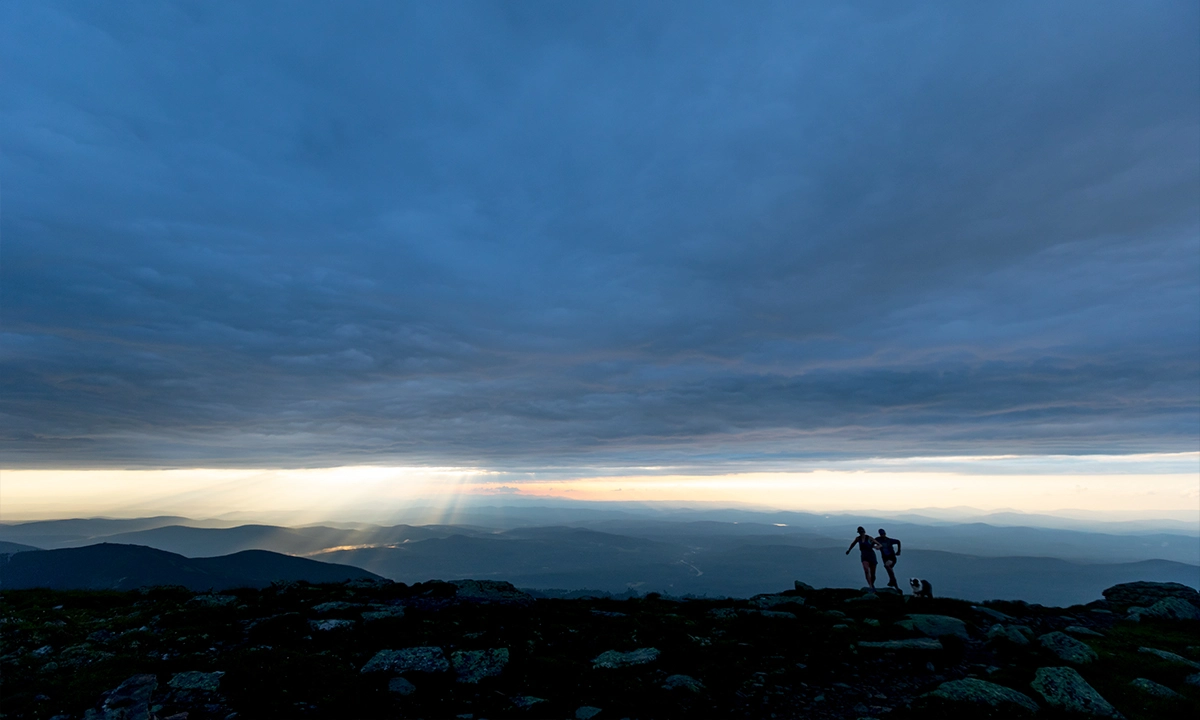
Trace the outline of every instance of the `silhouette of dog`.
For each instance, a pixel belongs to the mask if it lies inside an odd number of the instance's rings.
[[[927,580],[915,578],[911,578],[909,583],[915,597],[933,598],[932,585]]]

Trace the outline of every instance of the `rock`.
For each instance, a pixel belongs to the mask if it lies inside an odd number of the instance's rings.
[[[109,642],[117,638],[117,634],[107,630],[103,629],[91,633],[88,637],[88,641],[101,644]]]
[[[100,717],[106,720],[150,720],[150,699],[157,686],[156,677],[150,673],[131,676],[109,693],[103,705]]]
[[[686,690],[695,693],[700,692],[704,687],[703,683],[690,676],[681,674],[677,674],[667,677],[663,687],[666,690]]]
[[[318,604],[312,607],[312,611],[318,614],[326,614],[336,612],[352,611],[361,608],[362,604],[340,601],[335,601]]]
[[[591,609],[591,614],[600,617],[621,618],[628,617],[625,613],[610,611],[604,611],[595,609]]]
[[[759,614],[764,617],[780,619],[785,619],[796,620],[797,616],[792,613],[779,611],[763,610]]]
[[[990,642],[1006,642],[1018,646],[1026,646],[1030,642],[1027,636],[1019,630],[1016,626],[1008,625],[995,624],[987,631],[987,637]]]
[[[900,627],[923,634],[929,637],[938,637],[953,636],[969,640],[966,624],[960,619],[944,615],[912,614],[896,624]]]
[[[456,651],[451,655],[451,664],[457,675],[457,682],[475,684],[485,677],[497,676],[502,672],[509,659],[509,648],[495,648],[493,649]]]
[[[343,619],[327,619],[325,620],[314,620],[309,622],[310,626],[314,631],[325,632],[339,630],[346,630],[353,627],[355,621]]]
[[[816,588],[803,582],[796,580],[794,583],[794,589],[799,592],[808,593],[815,592]]]
[[[804,597],[796,595],[765,594],[756,596],[751,599],[760,609],[767,610],[783,605],[804,605],[806,601]]]
[[[1200,673],[1196,673],[1190,675],[1185,678],[1184,682],[1189,685],[1200,688]]]
[[[1098,659],[1097,653],[1088,645],[1061,632],[1055,631],[1038,637],[1040,645],[1055,654],[1060,660],[1077,664],[1084,664],[1092,662]]]
[[[421,672],[432,673],[449,671],[449,665],[440,646],[424,646],[395,650],[388,649],[380,650],[359,672],[364,673],[386,671],[400,674],[408,672]]]
[[[1116,709],[1095,691],[1077,671],[1068,667],[1042,667],[1037,670],[1031,686],[1045,699],[1046,703],[1057,710],[1094,717],[1109,718],[1119,718],[1123,717]]]
[[[1138,647],[1139,653],[1152,655],[1168,662],[1185,666],[1194,669],[1200,669],[1200,663],[1190,660],[1172,652],[1146,647]]]
[[[925,708],[936,709],[941,713],[969,716],[973,718],[1005,718],[1030,716],[1038,711],[1038,705],[1029,697],[1019,692],[997,684],[973,678],[966,678],[942,683],[936,690],[923,696],[921,703]]]
[[[1086,627],[1078,625],[1071,625],[1063,629],[1064,631],[1073,635],[1077,635],[1089,637],[1103,637],[1102,633],[1096,631]]]
[[[1155,582],[1131,582],[1117,585],[1104,590],[1102,594],[1109,603],[1122,609],[1132,606],[1150,607],[1162,599],[1171,597],[1181,599],[1200,608],[1200,592],[1183,584],[1169,582],[1165,583]]]
[[[451,583],[457,588],[456,597],[460,600],[492,604],[515,605],[528,605],[533,603],[534,599],[531,595],[516,589],[511,583],[499,581],[481,580],[458,580]]]
[[[593,660],[593,667],[610,669],[650,663],[656,660],[660,653],[658,649],[652,647],[648,648],[641,648],[625,653],[613,650],[602,653]]]
[[[170,687],[179,690],[210,692],[218,691],[221,677],[226,673],[220,671],[210,672],[186,671],[175,674],[168,683]]]
[[[416,686],[404,677],[394,677],[389,680],[388,687],[389,692],[403,696],[407,696],[413,694],[416,690]]]
[[[525,709],[546,701],[545,699],[532,696],[516,696],[518,697],[509,698],[513,705],[519,708]]]
[[[1144,618],[1148,618],[1172,620],[1200,620],[1200,608],[1178,597],[1168,597],[1154,603],[1148,607],[1135,606],[1130,608],[1128,612],[1128,618],[1135,621],[1139,621]]]
[[[720,619],[727,619],[737,617],[738,613],[738,610],[734,608],[716,608],[709,611],[710,616]]]
[[[578,720],[588,720],[600,714],[602,709],[591,706],[582,706],[576,710],[574,716]]]
[[[361,613],[361,617],[364,622],[371,622],[404,617],[404,608],[399,606],[372,606],[372,609]]]
[[[979,606],[972,606],[972,609],[986,616],[991,619],[1000,623],[1011,623],[1015,622],[1015,619],[1006,614],[987,607]]]
[[[203,607],[219,608],[232,606],[237,603],[237,597],[232,595],[212,594],[201,594],[195,596],[188,601],[191,603]]]
[[[30,652],[30,655],[36,657],[45,657],[49,655],[53,652],[53,647],[49,645],[44,645]]]
[[[1146,678],[1138,678],[1129,683],[1134,687],[1150,695],[1163,698],[1175,698],[1182,696],[1170,688],[1153,681]]]
[[[873,642],[859,642],[857,647],[865,649],[873,649],[891,651],[904,651],[908,650],[921,651],[939,651],[945,648],[939,640],[931,638],[917,638],[911,639],[896,640]]]

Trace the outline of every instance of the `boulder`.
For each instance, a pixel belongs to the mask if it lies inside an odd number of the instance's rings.
[[[863,649],[890,651],[939,651],[945,648],[939,640],[931,638],[916,638],[912,639],[881,641],[876,642],[872,641],[859,642],[857,646]]]
[[[157,686],[157,678],[151,674],[141,674],[130,677],[109,693],[98,716],[104,720],[150,720],[150,699]]]
[[[969,640],[969,636],[966,625],[962,620],[950,616],[925,614],[911,614],[905,619],[897,623],[897,626],[920,633],[929,637],[939,637],[952,636]]]
[[[1135,606],[1130,608],[1128,612],[1128,618],[1135,621],[1139,621],[1145,618],[1172,620],[1200,620],[1200,608],[1187,601],[1177,597],[1168,597],[1154,603],[1148,607]]]
[[[535,599],[530,595],[517,589],[509,582],[485,580],[458,580],[450,583],[456,587],[456,597],[460,600],[480,603],[510,605],[531,605]]]
[[[1135,606],[1149,607],[1161,600],[1170,597],[1181,599],[1200,608],[1200,592],[1183,584],[1170,582],[1132,582],[1117,585],[1104,590],[1102,594],[1108,602],[1119,609]]]
[[[186,671],[175,674],[168,683],[169,687],[179,690],[207,692],[218,692],[221,677],[226,673],[220,671],[212,672]]]
[[[1163,698],[1177,698],[1182,696],[1170,688],[1146,678],[1138,678],[1129,683],[1134,687],[1141,691],[1153,696]]]
[[[655,661],[661,653],[658,649],[652,647],[638,649],[624,653],[613,650],[602,653],[593,660],[593,667],[610,669],[645,664]]]
[[[509,698],[513,705],[519,708],[526,709],[540,703],[546,702],[545,699],[532,696],[516,696],[516,697]]]
[[[237,603],[238,600],[236,596],[219,594],[201,594],[195,596],[189,600],[190,603],[204,607],[230,607]]]
[[[347,630],[353,627],[355,621],[343,619],[326,619],[324,620],[314,620],[309,622],[310,626],[314,631],[325,632],[339,630]]]
[[[779,619],[785,619],[796,620],[797,616],[793,613],[787,612],[767,610],[763,610],[758,613],[763,617]]]
[[[574,717],[578,720],[588,720],[600,714],[603,711],[599,708],[591,706],[580,706],[575,712]]]
[[[451,664],[457,676],[457,681],[462,683],[477,684],[482,678],[500,675],[509,660],[509,648],[495,648],[491,649],[457,651],[451,655]]]
[[[384,671],[399,674],[410,672],[420,672],[431,673],[449,671],[449,665],[440,646],[423,646],[396,650],[388,649],[381,650],[366,663],[360,671],[361,673],[380,672]]]
[[[1103,637],[1102,633],[1096,631],[1086,627],[1078,625],[1071,625],[1064,628],[1064,632],[1076,635],[1090,637]]]
[[[1097,653],[1088,645],[1061,632],[1055,631],[1038,637],[1040,645],[1056,655],[1060,660],[1076,664],[1085,664],[1090,663],[1098,659]]]
[[[798,580],[794,581],[794,590],[803,593],[809,593],[814,592],[816,588],[808,584]]]
[[[759,609],[768,610],[781,605],[804,605],[806,601],[804,597],[796,595],[765,594],[756,596],[750,600],[756,604]]]
[[[1190,675],[1185,678],[1184,682],[1190,686],[1200,688],[1200,673],[1195,673]]]
[[[1027,646],[1030,642],[1026,634],[1020,631],[1017,626],[996,624],[988,630],[987,635],[988,641],[994,643],[1008,643],[1018,646]]]
[[[404,677],[394,677],[389,680],[388,685],[388,691],[397,695],[406,696],[413,694],[416,690],[415,685]]]
[[[1148,654],[1171,663],[1185,666],[1194,669],[1200,670],[1200,663],[1171,652],[1147,647],[1139,647],[1138,652],[1142,654]]]
[[[1042,667],[1037,670],[1031,686],[1042,696],[1048,705],[1059,711],[1092,717],[1107,718],[1123,718],[1120,713],[1091,687],[1077,671],[1068,667]]]
[[[319,604],[312,607],[312,611],[318,614],[327,614],[337,612],[342,612],[355,610],[363,608],[361,604],[341,601],[333,601]]]
[[[360,616],[364,622],[371,622],[404,617],[404,608],[399,606],[373,606],[372,609],[362,612]]]
[[[662,687],[666,690],[684,690],[695,693],[700,692],[704,687],[703,683],[690,676],[681,674],[677,674],[667,677]]]
[[[987,607],[979,606],[972,606],[972,609],[999,623],[1010,623],[1015,622],[1015,619],[1006,614]]]
[[[942,683],[938,688],[922,697],[917,705],[936,711],[938,716],[942,714],[975,718],[1006,718],[1025,717],[1035,714],[1039,708],[1033,700],[1022,693],[994,683],[972,678],[966,678]]]

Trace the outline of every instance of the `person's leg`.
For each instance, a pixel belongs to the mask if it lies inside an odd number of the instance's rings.
[[[873,588],[873,584],[872,569],[870,563],[867,561],[863,560],[862,563],[864,574],[865,579],[869,587]]]
[[[884,566],[889,578],[888,586],[893,587],[898,589],[898,584],[893,571],[893,568],[896,562],[895,560],[884,560]]]

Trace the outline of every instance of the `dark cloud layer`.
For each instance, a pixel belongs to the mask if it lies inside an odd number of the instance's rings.
[[[5,3],[0,12],[2,154],[3,462],[10,467],[426,463],[499,467],[764,464],[807,458],[1006,453],[1107,453],[1196,450],[1200,416],[1200,8],[1189,2],[1087,3],[910,4],[698,3]]]

